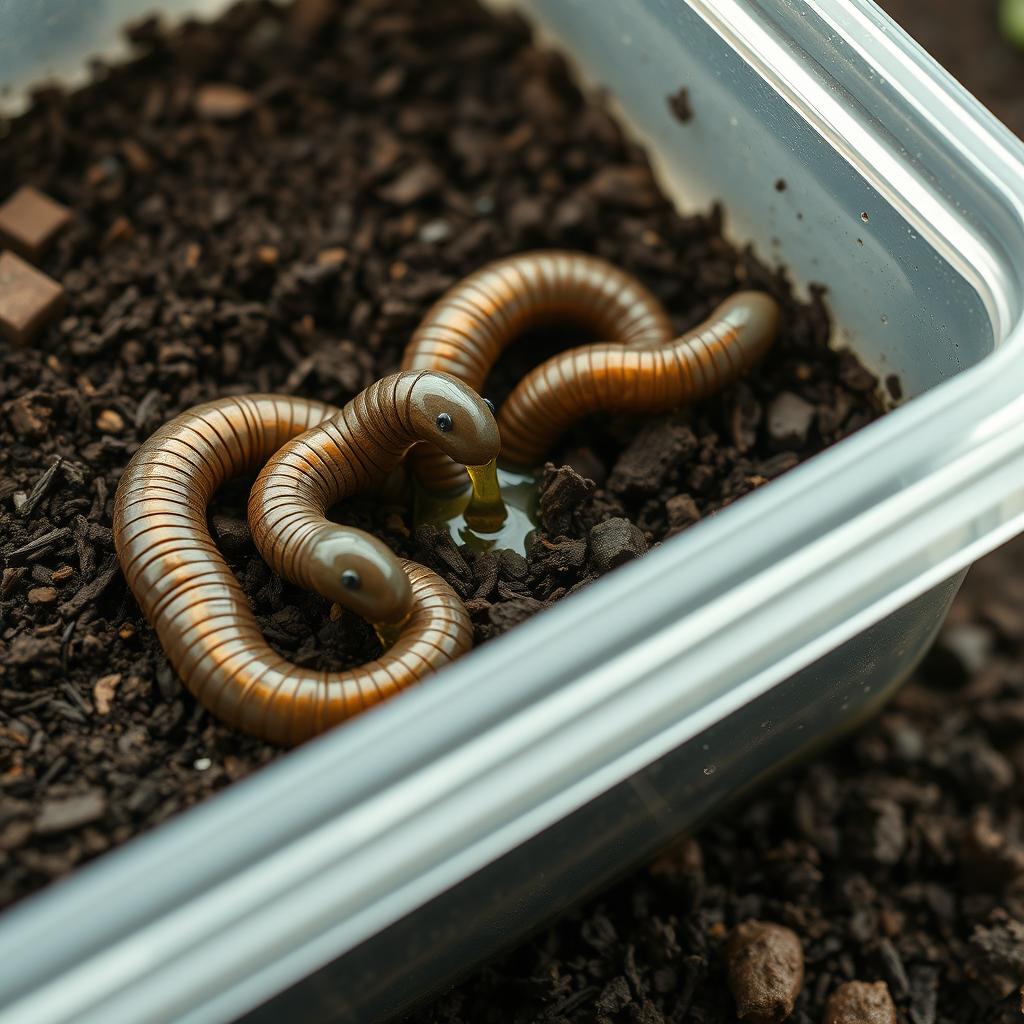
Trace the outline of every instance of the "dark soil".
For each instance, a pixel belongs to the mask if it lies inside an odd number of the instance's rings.
[[[729,990],[750,981],[728,967],[727,935],[747,918],[772,922],[793,929],[802,942],[806,971],[792,1020],[799,1024],[892,1022],[887,1000],[872,983],[871,999],[862,996],[867,983],[884,982],[902,1024],[992,1024],[1022,1020],[1024,992],[1024,542],[1018,541],[974,567],[934,650],[915,677],[882,715],[851,740],[722,818],[501,962],[489,966],[413,1018],[416,1024],[475,1024],[540,1021],[564,1024],[733,1023],[738,1001]],[[965,3],[960,0],[882,0],[887,7],[1016,132],[1024,136],[1024,57],[1001,40],[995,27],[994,3]],[[836,1017],[847,988],[826,1010],[830,994],[854,978],[862,983],[859,1017]]]
[[[173,675],[120,575],[111,545],[111,499],[127,459],[160,424],[184,408],[218,395],[256,390],[309,394],[340,404],[396,365],[416,322],[445,287],[495,256],[544,245],[595,251],[636,273],[665,303],[680,328],[692,325],[737,287],[762,286],[778,296],[785,310],[783,336],[759,373],[699,408],[651,421],[593,424],[571,436],[542,477],[542,533],[526,559],[510,552],[473,558],[433,527],[412,531],[407,517],[364,507],[346,511],[400,551],[441,571],[468,604],[480,642],[503,632],[573,590],[773,478],[878,415],[875,382],[851,356],[828,349],[829,320],[819,295],[808,305],[793,300],[785,276],[722,240],[720,211],[681,217],[657,190],[644,157],[599,104],[579,94],[560,59],[535,47],[520,19],[486,14],[470,0],[367,0],[341,5],[311,0],[291,9],[246,2],[215,25],[190,25],[168,37],[150,23],[133,30],[139,58],[75,95],[45,92],[5,138],[0,197],[29,182],[71,208],[75,218],[41,265],[68,290],[67,316],[26,349],[0,348],[0,552],[5,566],[0,601],[0,904],[11,902],[209,795],[277,756],[278,751],[223,727],[198,708]],[[281,584],[255,555],[244,521],[244,486],[235,486],[215,501],[211,527],[241,579],[271,643],[298,663],[344,667],[376,655],[373,633],[358,619],[330,620],[326,602]],[[522,348],[494,377],[499,397],[535,349]]]

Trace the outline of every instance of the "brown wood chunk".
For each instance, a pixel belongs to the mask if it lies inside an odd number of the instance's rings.
[[[16,344],[26,344],[41,327],[60,313],[64,302],[64,291],[61,285],[14,254],[7,251],[0,253],[0,332]]]
[[[31,186],[23,186],[11,195],[0,207],[0,241],[9,248],[31,260],[38,259],[71,219],[72,214],[68,208]]]

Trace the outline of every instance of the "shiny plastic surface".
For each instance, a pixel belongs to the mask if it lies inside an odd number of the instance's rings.
[[[657,154],[663,181],[686,204],[725,199],[731,233],[788,263],[800,283],[826,282],[840,333],[875,370],[899,373],[911,400],[877,423],[438,675],[433,681],[300,750],[11,912],[0,923],[0,1023],[217,1022],[251,1012],[255,1020],[368,1021],[519,936],[539,920],[874,709],[911,669],[937,630],[964,566],[1020,529],[1024,518],[1024,284],[1024,175],[1021,146],[866,0],[535,0],[527,6],[576,59],[583,75],[610,88],[626,120]],[[682,126],[668,115],[666,96],[689,86],[696,119]],[[24,23],[24,6],[0,6],[0,31]],[[84,18],[90,8],[81,0],[60,5]]]

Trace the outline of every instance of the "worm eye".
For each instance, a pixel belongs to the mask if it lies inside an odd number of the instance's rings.
[[[450,432],[453,428],[453,420],[450,414],[446,412],[440,412],[436,418],[436,426],[440,431],[445,433]]]
[[[342,572],[341,577],[341,583],[347,590],[354,591],[360,589],[362,581],[359,574],[355,570],[347,569]]]
[[[488,398],[483,399],[485,405],[486,405],[492,414],[495,414],[496,411],[494,403]]]

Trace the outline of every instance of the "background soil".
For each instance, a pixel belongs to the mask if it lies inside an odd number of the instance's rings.
[[[902,694],[859,735],[717,822],[499,963],[489,966],[413,1018],[419,1024],[502,1022],[730,1022],[736,1019],[724,964],[725,936],[736,923],[751,917],[782,923],[801,936],[807,975],[791,1021],[821,1023],[827,997],[842,980],[886,981],[902,1022],[914,1024],[974,1024],[1021,1021],[1024,951],[1024,543],[1016,541],[973,568],[934,651]],[[1015,131],[1024,136],[1024,55],[1012,50],[996,32],[995,3],[957,0],[883,0],[883,6]]]

